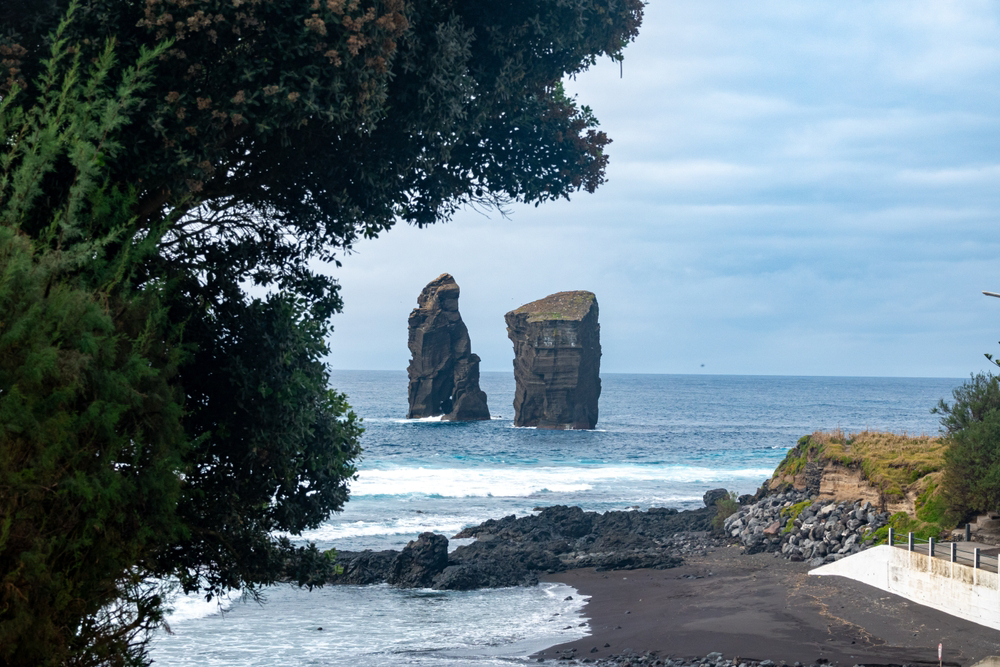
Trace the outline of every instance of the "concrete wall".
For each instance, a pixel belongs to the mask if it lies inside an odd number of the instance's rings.
[[[878,546],[812,570],[809,574],[843,576],[898,595],[912,601],[996,630],[1000,630],[1000,578],[997,574],[894,547]]]

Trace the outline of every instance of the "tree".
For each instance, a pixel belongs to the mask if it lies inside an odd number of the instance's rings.
[[[159,39],[176,40],[160,64],[143,110],[146,116],[115,168],[114,180],[138,185],[142,225],[181,212],[164,241],[164,259],[177,268],[214,274],[202,290],[246,279],[307,295],[325,316],[338,308],[335,283],[310,271],[310,258],[332,261],[361,236],[376,236],[400,220],[424,226],[446,217],[466,203],[499,204],[512,200],[540,203],[582,189],[593,191],[603,180],[608,140],[588,108],[563,95],[561,80],[583,70],[602,54],[620,58],[622,48],[636,36],[642,13],[642,0],[555,0],[496,3],[479,0],[272,0],[253,2],[225,0],[93,0],[73,25],[71,39],[83,44],[114,36],[126,61]],[[38,9],[15,22],[14,77],[31,76],[45,35]],[[54,0],[49,6],[59,9],[67,0]]]
[[[942,415],[941,422],[950,445],[945,454],[943,489],[951,511],[958,519],[977,513],[1000,509],[1000,378],[990,374],[978,373],[953,391],[954,403],[948,404],[942,399],[933,411]]]
[[[156,550],[182,535],[174,510],[181,491],[178,473],[184,452],[180,394],[172,382],[180,358],[157,284],[134,288],[130,275],[138,262],[156,251],[155,237],[138,235],[130,219],[135,195],[104,185],[101,165],[120,149],[116,136],[132,111],[157,50],[145,52],[114,86],[108,78],[115,61],[108,43],[88,73],[64,43],[65,21],[54,41],[34,105],[20,106],[24,96],[15,88],[0,105],[0,135],[7,140],[0,155],[0,401],[0,661],[4,664],[121,664],[143,656],[143,639],[163,615],[157,589],[146,580]],[[21,227],[26,220],[49,222],[33,238]],[[48,183],[64,178],[59,194]]]
[[[251,590],[288,576],[305,585],[321,582],[330,563],[315,550],[273,536],[311,528],[344,505],[359,449],[360,426],[341,395],[329,390],[324,358],[329,316],[341,308],[336,281],[313,268],[317,261],[336,262],[360,237],[375,237],[400,221],[423,226],[448,217],[464,205],[501,206],[512,201],[541,203],[602,184],[609,140],[588,108],[565,96],[561,83],[605,55],[616,59],[636,35],[642,16],[642,0],[541,0],[498,3],[481,0],[91,0],[53,32],[71,1],[11,2],[0,42],[5,143],[0,149],[5,175],[23,168],[20,122],[47,107],[52,54],[72,53],[75,63],[105,62],[106,73],[79,87],[68,73],[61,87],[89,103],[113,98],[127,104],[133,123],[116,125],[105,135],[54,134],[43,176],[0,182],[0,210],[19,210],[11,229],[40,265],[50,252],[72,250],[80,260],[40,280],[42,298],[58,283],[104,314],[100,332],[81,334],[81,341],[103,340],[115,354],[103,358],[87,346],[78,353],[92,369],[128,357],[130,369],[149,369],[161,403],[128,403],[146,390],[122,393],[114,413],[170,424],[147,432],[117,419],[104,428],[123,443],[163,442],[159,475],[135,481],[137,496],[160,489],[163,501],[150,511],[151,533],[118,560],[133,563],[121,585],[106,587],[107,594],[148,600],[147,620],[155,619],[160,603],[142,584],[148,575],[177,576],[185,590],[213,595],[231,589]],[[128,448],[97,460],[97,473],[75,459],[59,470],[84,476],[118,475]],[[110,85],[144,62],[144,78],[125,95]],[[55,215],[66,209],[74,231],[60,241],[50,235]],[[4,460],[10,475],[33,474],[35,460]],[[11,368],[29,369],[24,345],[11,347]],[[108,501],[107,517],[128,516],[130,505]],[[0,379],[0,398],[11,396],[20,379]],[[17,186],[30,190],[32,205],[17,207]],[[94,114],[81,101],[58,126],[72,125],[72,113]],[[267,298],[249,298],[247,284],[266,288]],[[31,502],[45,517],[61,505]],[[87,408],[56,405],[55,417]],[[119,59],[101,61],[110,41]],[[60,338],[50,340],[60,354],[71,351]],[[57,125],[36,121],[38,133]],[[81,196],[79,174],[91,184]],[[115,268],[115,281],[97,280]],[[101,614],[82,608],[85,621]],[[17,568],[4,562],[4,576]]]

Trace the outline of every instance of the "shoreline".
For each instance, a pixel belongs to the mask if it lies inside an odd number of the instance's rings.
[[[571,570],[542,577],[543,581],[568,584],[589,598],[583,610],[593,634],[581,639],[557,645],[531,655],[532,660],[572,659],[607,664],[634,663],[626,655],[655,653],[658,658],[693,659],[721,652],[721,660],[750,663],[769,660],[782,665],[827,663],[849,667],[856,664],[937,665],[937,643],[943,643],[943,663],[952,667],[965,667],[1000,651],[1000,633],[845,578],[808,576],[809,566],[764,553],[747,555],[737,546],[727,546],[688,556],[682,566],[664,570],[596,571],[592,568]]]

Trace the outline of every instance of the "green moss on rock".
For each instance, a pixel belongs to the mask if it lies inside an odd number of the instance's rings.
[[[527,314],[529,322],[569,320],[582,320],[590,311],[596,299],[595,293],[580,290],[556,293],[544,298],[524,305],[511,312],[515,314]]]

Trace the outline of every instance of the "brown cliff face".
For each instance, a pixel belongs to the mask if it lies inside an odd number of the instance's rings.
[[[506,313],[507,330],[515,351],[514,368],[516,390],[514,402],[515,426],[531,426],[547,429],[594,429],[598,420],[598,401],[601,389],[599,369],[601,352],[597,300],[593,293],[585,291],[559,292]]]
[[[408,368],[409,384],[408,394],[409,404],[408,418],[422,418],[442,415],[443,419],[457,421],[490,419],[486,395],[479,387],[479,357],[471,352],[470,337],[458,311],[459,287],[452,276],[445,273],[429,283],[418,296],[418,307],[411,312],[408,321],[408,344],[412,357]]]

